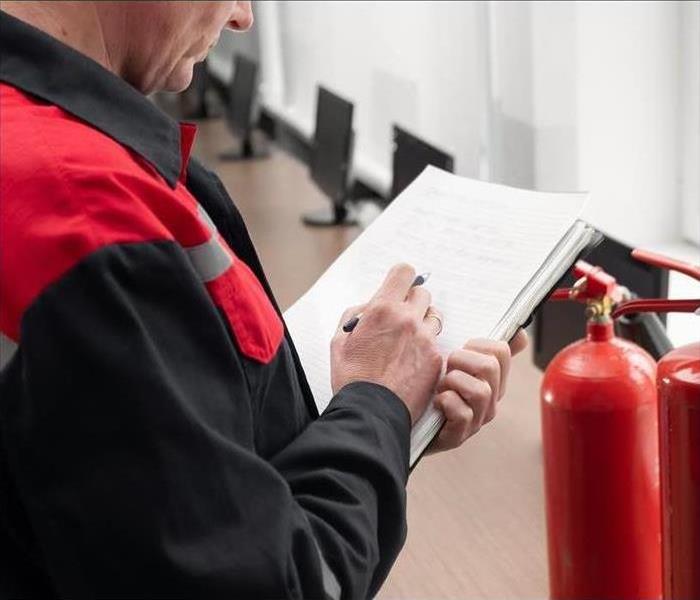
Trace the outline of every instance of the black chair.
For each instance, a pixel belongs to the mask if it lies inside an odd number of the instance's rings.
[[[356,222],[349,212],[347,204],[348,190],[348,178],[352,157],[354,141],[354,133],[352,128],[353,112],[353,104],[323,87],[319,85],[317,97],[316,125],[309,165],[311,178],[330,201],[330,206],[307,213],[301,216],[304,223],[311,226],[352,225]]]
[[[234,70],[229,89],[226,111],[226,122],[230,131],[240,142],[239,147],[221,154],[220,160],[241,160],[263,158],[269,155],[267,147],[255,146],[253,141],[254,125],[253,116],[257,86],[258,74],[258,62],[237,53],[234,57]]]

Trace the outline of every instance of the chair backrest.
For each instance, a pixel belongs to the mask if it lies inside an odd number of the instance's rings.
[[[394,145],[392,185],[390,195],[391,200],[403,191],[429,164],[450,172],[454,172],[454,160],[452,156],[419,138],[397,125],[393,125],[393,141]]]
[[[234,54],[234,70],[229,89],[229,100],[226,113],[228,124],[233,133],[243,138],[247,137],[253,126],[253,109],[257,83],[258,63],[240,54]]]
[[[317,96],[316,125],[310,162],[311,178],[334,203],[339,204],[344,202],[347,190],[347,180],[352,158],[354,139],[352,125],[354,105],[320,85]]]

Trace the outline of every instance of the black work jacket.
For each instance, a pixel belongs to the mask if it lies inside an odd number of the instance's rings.
[[[137,91],[83,55],[9,15],[0,15],[0,597],[92,597],[363,598],[378,591],[405,538],[405,486],[408,470],[409,416],[402,402],[384,387],[360,382],[343,388],[319,418],[293,344],[239,213],[217,177],[189,156],[193,130],[173,122]]]

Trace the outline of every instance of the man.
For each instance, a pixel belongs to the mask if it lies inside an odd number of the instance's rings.
[[[142,95],[159,89],[182,90],[190,81],[193,65],[204,58],[224,26],[243,31],[253,24],[249,2],[3,2],[0,6],[1,177],[0,238],[0,368],[0,592],[3,596],[218,597],[366,598],[377,592],[404,541],[409,429],[438,387],[437,403],[449,419],[434,447],[438,450],[457,446],[494,416],[511,359],[508,345],[476,340],[449,357],[444,378],[434,338],[428,291],[411,287],[414,271],[399,264],[363,309],[363,318],[351,335],[339,331],[333,343],[332,379],[335,398],[319,418],[295,352],[241,218],[218,179],[189,157],[194,130],[163,115]]]

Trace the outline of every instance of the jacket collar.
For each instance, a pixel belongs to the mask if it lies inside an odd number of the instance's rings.
[[[140,92],[93,60],[28,24],[0,10],[0,80],[57,106],[86,122],[136,153],[152,164],[171,187],[175,186],[186,164],[181,155],[180,126],[160,110]]]

